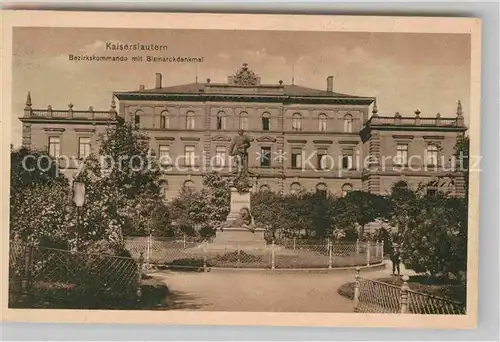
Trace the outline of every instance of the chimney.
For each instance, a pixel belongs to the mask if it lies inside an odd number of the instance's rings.
[[[333,92],[333,76],[328,76],[327,79],[327,92]]]
[[[162,88],[162,74],[160,73],[156,73],[155,84],[155,88],[158,89]]]

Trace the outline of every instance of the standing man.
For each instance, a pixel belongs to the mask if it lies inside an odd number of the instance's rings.
[[[229,154],[237,158],[239,177],[247,174],[248,168],[248,149],[253,139],[250,138],[246,135],[244,135],[244,132],[241,128],[238,132],[238,135],[234,137],[229,148]]]
[[[400,274],[400,266],[401,260],[400,249],[398,245],[394,244],[393,245],[391,256],[392,268],[392,274],[395,275],[397,269],[397,273],[399,277]]]

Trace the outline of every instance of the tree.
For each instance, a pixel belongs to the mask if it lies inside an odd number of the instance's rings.
[[[212,173],[204,176],[203,179],[203,184],[208,196],[208,200],[211,212],[210,219],[212,221],[212,225],[216,225],[225,222],[226,219],[230,211],[230,181],[226,178],[221,177],[218,173]]]
[[[411,214],[407,227],[401,235],[403,260],[406,266],[418,272],[426,272],[433,276],[443,277],[447,278],[450,274],[460,279],[461,273],[466,271],[467,260],[467,200],[462,198],[447,197],[440,192],[431,196],[427,195],[419,197],[414,203],[415,209]]]
[[[379,218],[384,218],[388,216],[387,209],[388,211],[388,204],[386,199],[382,196],[362,191],[352,191],[347,195],[346,199],[349,206],[349,212],[354,216],[356,221],[361,226],[359,236],[363,239],[365,227],[368,223],[372,222]]]
[[[199,232],[202,227],[206,227],[210,225],[212,212],[207,193],[205,190],[198,191],[188,187],[183,187],[180,192],[178,197],[172,201],[169,207],[172,219],[179,228],[181,234],[193,235]]]
[[[19,149],[11,151],[10,186],[11,194],[19,190],[20,188],[34,184],[52,184],[56,182],[61,182],[67,184],[67,179],[61,174],[56,161],[49,155],[42,151],[32,150],[22,147]]]
[[[44,182],[40,183],[27,184],[15,192],[11,194],[10,209],[10,228],[11,238],[27,243],[49,247],[67,249],[74,246],[76,239],[76,217],[74,208],[71,204],[71,197],[67,187],[63,182]]]
[[[110,126],[100,138],[99,156],[92,154],[85,160],[84,167],[75,180],[84,182],[86,186],[86,201],[82,209],[84,231],[94,234],[88,238],[94,240],[106,239],[119,246],[123,244],[123,232],[125,231],[130,234],[145,234],[153,229],[152,212],[163,209],[160,188],[161,171],[157,165],[154,154],[150,150],[147,136],[135,129],[132,125],[120,120],[116,126]]]

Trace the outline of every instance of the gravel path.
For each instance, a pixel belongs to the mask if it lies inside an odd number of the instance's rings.
[[[270,312],[352,312],[353,306],[352,301],[339,295],[336,290],[343,284],[354,280],[354,270],[350,270],[320,273],[316,272],[293,271],[249,270],[242,271],[222,270],[202,273],[192,272],[159,272],[152,275],[163,280],[170,289],[171,294],[167,299],[169,308],[176,310],[231,311]],[[391,271],[387,268],[370,271],[362,271],[362,276],[369,278],[383,277],[389,275]]]

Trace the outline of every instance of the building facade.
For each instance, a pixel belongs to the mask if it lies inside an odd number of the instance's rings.
[[[255,185],[253,191],[269,190],[286,193],[301,191],[327,190],[338,196],[352,190],[364,190],[376,193],[387,193],[395,182],[403,180],[412,186],[435,179],[446,177],[456,180],[445,185],[456,195],[463,194],[463,180],[460,172],[453,171],[453,148],[458,137],[466,131],[460,102],[454,118],[421,118],[418,109],[413,117],[391,116],[379,116],[375,98],[342,94],[333,91],[334,77],[328,76],[323,90],[309,88],[280,81],[275,84],[262,84],[259,76],[244,64],[223,83],[214,83],[210,80],[163,88],[161,74],[156,74],[154,88],[147,89],[141,84],[137,90],[114,93],[109,110],[97,111],[91,108],[85,111],[75,111],[70,103],[68,110],[33,109],[29,93],[23,117],[23,145],[35,149],[45,149],[66,164],[69,178],[76,169],[62,156],[75,156],[83,158],[90,153],[98,151],[97,137],[107,126],[116,124],[119,116],[148,135],[151,148],[159,159],[164,171],[164,191],[166,199],[175,197],[183,186],[201,187],[203,174],[214,171],[229,176],[235,169],[235,162],[228,156],[228,146],[240,128],[253,139],[249,152],[249,168]]]

